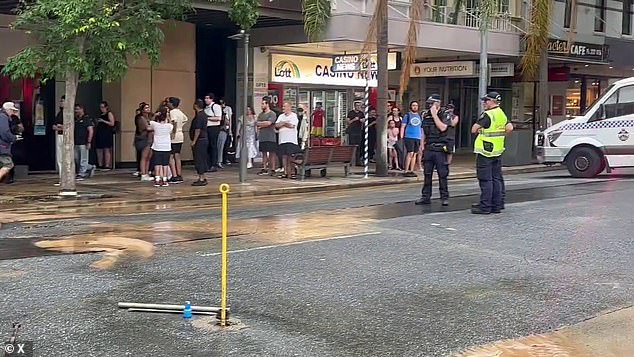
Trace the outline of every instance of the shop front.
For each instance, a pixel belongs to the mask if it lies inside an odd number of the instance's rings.
[[[365,93],[364,89],[366,84],[365,72],[336,72],[333,67],[333,58],[324,56],[319,57],[291,54],[271,53],[270,58],[270,81],[268,85],[268,94],[272,99],[274,107],[281,108],[283,102],[289,102],[295,111],[301,107],[305,114],[310,116],[321,108],[323,117],[323,137],[345,141],[345,134],[347,113],[354,108],[354,102],[363,102]],[[376,70],[371,70],[369,85],[372,89],[370,100],[370,106],[376,106]],[[391,53],[389,57],[388,70],[396,69],[396,53]]]
[[[576,42],[570,43],[566,41],[551,39],[548,48],[551,65],[549,69],[550,110],[551,118],[554,123],[581,115],[599,96],[602,90],[608,86],[611,79],[621,77],[617,71],[613,71],[614,67],[609,64],[608,58],[609,50],[607,45]]]
[[[519,82],[513,85],[520,94],[521,110],[519,114],[521,122],[533,122],[533,118],[537,118],[534,122],[535,129],[559,122],[583,114],[610,84],[614,81],[627,76],[631,73],[631,66],[628,73],[626,69],[615,66],[609,59],[610,49],[608,45],[577,42],[568,43],[566,40],[550,39],[548,48],[549,58],[548,84],[549,98],[549,120],[539,117],[538,101],[539,97],[539,86],[537,82]]]
[[[418,95],[421,100],[434,93],[440,94],[445,104],[452,103],[455,107],[455,113],[461,117],[456,133],[456,149],[468,151],[472,150],[474,137],[471,133],[471,124],[481,113],[481,101],[479,97],[479,64],[475,61],[453,61],[451,62],[439,62],[417,63],[412,67],[411,76],[420,89]],[[499,92],[503,97],[501,105],[510,115],[513,107],[512,81],[515,71],[515,63],[490,63],[489,68],[490,79],[488,89]]]
[[[55,168],[54,161],[54,139],[48,124],[51,119],[55,114],[55,101],[54,97],[55,87],[54,80],[42,85],[39,80],[29,78],[13,79],[0,74],[0,104],[11,100],[20,110],[18,115],[25,128],[23,139],[13,147],[14,162],[19,166],[18,176],[29,171],[51,170]],[[11,26],[14,16],[0,14],[0,65],[0,73],[8,58],[14,55],[28,45],[30,40],[24,32],[12,30]]]

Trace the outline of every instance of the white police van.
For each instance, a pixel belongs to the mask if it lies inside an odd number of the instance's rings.
[[[537,150],[537,158],[540,163],[549,164],[564,163],[572,176],[587,178],[596,176],[605,170],[610,172],[612,168],[629,167],[634,167],[634,76],[616,82],[607,88],[603,95],[587,110],[585,114],[556,124],[542,132],[538,131],[535,137],[535,142]]]

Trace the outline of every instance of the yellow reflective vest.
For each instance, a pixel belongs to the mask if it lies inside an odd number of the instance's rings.
[[[488,129],[482,128],[476,139],[474,147],[474,152],[487,157],[497,157],[502,155],[505,149],[505,137],[506,133],[505,128],[508,122],[507,116],[500,107],[496,107],[485,112],[491,120],[491,124]]]

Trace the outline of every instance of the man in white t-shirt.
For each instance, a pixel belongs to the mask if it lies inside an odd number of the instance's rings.
[[[282,160],[284,169],[284,174],[279,176],[279,178],[296,178],[294,173],[293,173],[291,160],[293,155],[301,151],[298,145],[298,118],[296,114],[292,112],[292,108],[289,102],[285,102],[283,106],[283,112],[278,118],[275,125],[278,130],[279,138],[279,149],[282,156]]]
[[[218,153],[217,165],[219,168],[223,168],[223,164],[230,164],[229,160],[225,156],[227,149],[231,146],[233,139],[232,127],[232,123],[233,112],[231,107],[227,105],[222,97],[219,101],[224,116],[221,122],[221,127],[218,139],[218,143],[217,147]]]
[[[219,135],[221,130],[221,124],[223,113],[221,106],[217,103],[215,95],[213,93],[209,93],[204,97],[205,107],[204,111],[208,118],[207,127],[207,133],[209,145],[208,148],[208,171],[213,172],[217,171],[218,147],[217,149]]]
[[[170,160],[170,168],[172,173],[172,177],[170,181],[172,183],[178,184],[183,182],[182,173],[181,151],[184,140],[183,128],[184,124],[188,122],[188,117],[179,109],[180,99],[175,97],[169,97],[168,100],[167,105],[170,110],[170,120],[173,125],[171,148],[172,148]]]

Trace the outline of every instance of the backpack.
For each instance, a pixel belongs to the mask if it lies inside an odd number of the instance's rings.
[[[408,111],[401,119],[401,124],[409,125],[410,114]]]

